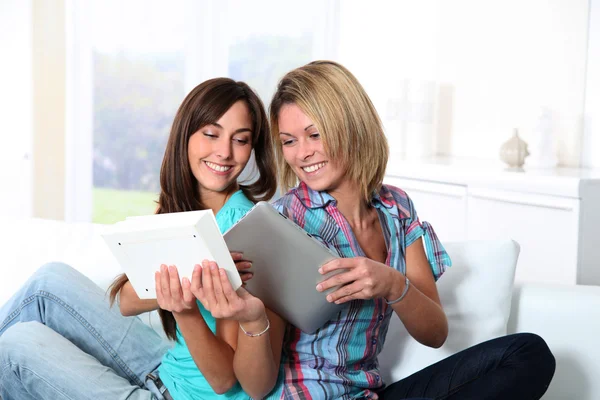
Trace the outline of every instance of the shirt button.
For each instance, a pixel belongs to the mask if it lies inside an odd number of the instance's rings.
[[[380,321],[384,319],[384,315],[379,315],[378,320]]]
[[[374,346],[377,342],[377,339],[373,338],[375,339],[372,339],[372,343]]]
[[[365,365],[365,363],[363,362],[360,363],[360,368],[363,369]]]
[[[376,376],[376,381],[379,381],[380,379],[380,378],[377,374]]]

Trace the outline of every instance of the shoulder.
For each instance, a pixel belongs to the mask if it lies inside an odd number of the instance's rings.
[[[285,194],[271,204],[277,209],[277,210],[283,214],[288,217],[293,218],[295,214],[304,213],[306,212],[307,208],[303,202],[298,194],[298,189],[297,187],[290,190]]]
[[[415,213],[413,202],[405,191],[395,186],[383,184],[378,193],[382,203],[389,208],[396,208],[400,218],[411,218]]]
[[[229,199],[215,217],[218,225],[222,233],[226,231],[247,213],[255,205],[243,193],[242,191],[238,191]]]
[[[226,203],[224,207],[236,209],[245,209],[250,210],[255,204],[244,194],[242,190],[238,190],[238,191],[234,193]]]

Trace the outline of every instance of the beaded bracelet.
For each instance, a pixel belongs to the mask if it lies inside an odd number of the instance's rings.
[[[239,325],[244,334],[249,337],[257,337],[262,335],[268,331],[270,327],[270,321],[267,316],[266,318],[267,320],[267,325],[265,329],[264,330],[260,332],[255,334],[253,333],[247,332],[240,323]]]
[[[405,287],[400,297],[394,300],[390,301],[384,298],[386,304],[391,305],[400,302],[406,295],[408,291],[410,284],[410,282],[407,276],[405,276]]]

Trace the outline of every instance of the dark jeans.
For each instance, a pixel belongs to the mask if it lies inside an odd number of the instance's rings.
[[[379,394],[383,400],[411,399],[478,400],[496,399],[521,400],[538,400],[545,393],[552,379],[555,369],[555,359],[544,340],[535,334],[523,333],[505,336],[476,345],[449,357],[387,387]]]

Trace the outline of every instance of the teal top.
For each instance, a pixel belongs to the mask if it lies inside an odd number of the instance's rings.
[[[160,378],[169,391],[170,395],[176,400],[217,399],[249,399],[248,395],[244,393],[241,387],[238,383],[226,393],[219,395],[214,392],[194,362],[179,328],[177,328],[177,340],[174,346],[164,357],[158,370]],[[216,215],[216,220],[221,232],[224,233],[249,211],[254,205],[240,190],[233,194],[230,198]],[[197,301],[199,309],[205,321],[212,332],[216,333],[216,319]]]

